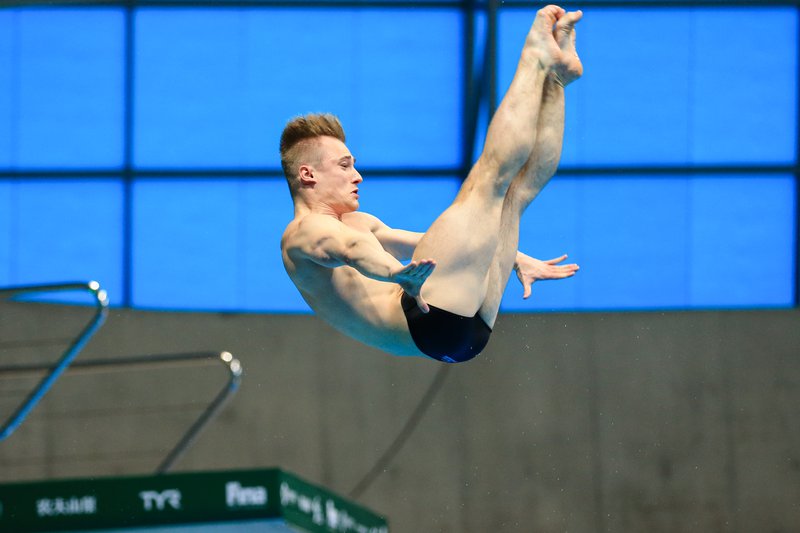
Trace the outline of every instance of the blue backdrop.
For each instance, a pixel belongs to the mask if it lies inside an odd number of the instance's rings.
[[[153,308],[292,312],[308,310],[281,267],[278,239],[293,213],[284,179],[257,171],[279,169],[278,139],[284,123],[296,114],[327,110],[339,114],[363,171],[362,207],[394,226],[423,232],[456,195],[465,154],[465,15],[459,8],[142,8],[135,11],[128,126],[126,131],[125,11],[117,8],[80,8],[0,10],[0,172],[0,286],[80,279],[98,279],[119,305],[128,284],[132,305]],[[791,306],[794,300],[796,177],[786,170],[796,164],[798,16],[795,8],[594,8],[587,8],[577,36],[586,76],[568,89],[563,168],[597,170],[597,174],[558,176],[534,203],[523,221],[520,249],[543,259],[566,253],[583,268],[574,279],[535,285],[532,299],[522,301],[520,287],[512,279],[503,310],[571,310]],[[497,84],[503,92],[509,83],[534,11],[507,7],[499,13]],[[731,167],[731,172],[648,172],[648,167]],[[598,172],[605,167],[644,169],[617,175]],[[486,19],[479,18],[476,33],[481,46]],[[126,162],[132,179],[130,188],[123,181]],[[126,244],[132,261],[126,269]]]

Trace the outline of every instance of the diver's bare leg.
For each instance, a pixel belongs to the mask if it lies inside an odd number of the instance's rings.
[[[505,198],[501,216],[500,241],[488,276],[486,297],[478,312],[488,326],[493,327],[503,295],[515,262],[518,246],[520,220],[525,210],[549,181],[556,171],[560,157],[564,125],[564,89],[550,77],[545,84],[543,102],[539,117],[539,127],[535,148],[529,160],[512,182]]]
[[[473,316],[483,304],[487,291],[488,274],[498,248],[503,206],[509,186],[530,156],[535,144],[539,109],[546,76],[559,50],[552,32],[553,26],[564,10],[556,6],[547,6],[539,11],[526,40],[513,81],[490,124],[483,152],[462,186],[454,202],[432,225],[420,241],[414,253],[414,259],[431,258],[437,262],[437,268],[422,287],[422,295],[430,304],[463,316]]]
[[[500,241],[488,276],[486,297],[478,313],[491,328],[494,324],[506,285],[514,266],[518,245],[520,220],[525,210],[541,191],[556,172],[562,151],[565,113],[564,83],[570,83],[582,75],[582,66],[576,52],[574,26],[583,14],[579,11],[566,14],[560,18],[555,30],[556,38],[563,53],[562,57],[545,82],[537,127],[536,143],[530,157],[521,171],[513,180],[506,195],[501,218]]]

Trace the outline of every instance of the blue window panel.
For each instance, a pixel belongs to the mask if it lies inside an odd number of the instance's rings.
[[[240,188],[237,181],[148,180],[135,182],[134,189],[133,230],[133,305],[144,307],[169,307],[191,309],[232,309],[236,307],[236,276],[241,266],[237,256],[237,226],[241,211],[239,204]]]
[[[577,25],[577,44],[585,69],[584,77],[566,89],[566,110],[565,139],[562,165],[640,164],[657,162],[668,163],[686,161],[689,153],[687,135],[688,121],[686,102],[688,87],[689,44],[687,40],[689,21],[684,10],[657,10],[585,9],[584,20]],[[534,11],[502,11],[500,21],[500,86],[504,91],[511,82],[522,44],[534,17]],[[620,20],[625,20],[625,32],[619,31]]]
[[[120,303],[122,292],[122,185],[120,181],[108,179],[80,180],[60,180],[31,180],[3,183],[0,189],[0,205],[8,205],[8,214],[0,217],[0,250],[6,249],[9,255],[1,283],[11,285],[46,284],[70,281],[98,281],[108,292],[112,304]],[[51,298],[60,301],[86,301],[86,297],[65,295]]]
[[[789,306],[793,299],[795,191],[793,177],[750,176],[746,177],[653,177],[555,179],[533,203],[523,219],[520,234],[520,250],[543,260],[567,252],[582,268],[573,279],[535,283],[528,302],[521,301],[521,287],[512,276],[502,307],[505,311],[586,309],[590,310]]]
[[[684,306],[687,301],[688,274],[686,267],[687,228],[687,181],[683,178],[642,178],[629,179],[599,178],[586,182],[583,186],[582,196],[581,247],[586,259],[579,285],[581,292],[578,302],[581,307],[588,308],[632,309],[644,307],[657,308],[672,308]]]
[[[577,262],[582,265],[585,257],[582,251],[582,235],[580,229],[580,211],[583,205],[582,194],[582,181],[569,178],[555,178],[531,204],[521,220],[518,249],[526,254],[543,260],[557,257],[565,253],[569,255],[568,262]],[[579,308],[579,284],[584,271],[568,280],[535,283],[532,288],[532,295],[525,301],[522,297],[522,287],[515,274],[511,273],[501,306],[501,311],[565,310]]]
[[[693,81],[691,111],[692,129],[692,161],[700,163],[728,162],[733,163],[765,163],[794,164],[796,151],[798,18],[796,9],[725,9],[699,10],[695,13],[692,38],[695,42],[692,71]],[[764,46],[763,35],[769,35],[769,46]],[[747,28],[747,31],[732,31],[732,28]]]
[[[0,63],[9,68],[0,77],[0,121],[0,164],[6,167],[33,168],[65,168],[118,167],[122,164],[123,143],[123,15],[120,9],[40,9],[32,10],[20,9],[1,13],[0,28],[4,35],[0,40]]]
[[[308,311],[307,306],[285,273],[281,260],[280,239],[284,229],[293,216],[293,210],[285,179],[258,180],[147,180],[137,182],[134,187],[133,304],[139,307],[207,310],[229,310]]]
[[[690,67],[690,44],[687,38],[691,21],[684,10],[603,10],[586,12],[586,24],[580,24],[578,46],[585,65],[585,77],[574,85],[584,85],[576,96],[581,102],[574,112],[581,124],[566,141],[576,143],[577,164],[617,164],[679,163],[687,161],[689,156],[689,121],[687,103],[689,83],[687,73]],[[621,20],[625,21],[626,32],[619,31]]]
[[[461,157],[462,16],[460,10],[339,9],[203,9],[197,10],[141,9],[136,14],[136,71],[135,164],[141,167],[212,166],[279,167],[278,144],[281,131],[288,120],[302,113],[324,111],[339,114],[348,135],[350,147],[364,166],[457,166]],[[301,26],[315,29],[298,39],[297,28]]]
[[[589,179],[555,180],[531,206],[523,221],[520,250],[541,259],[548,259],[566,253],[570,255],[568,262],[577,262],[582,269],[573,279],[536,283],[529,303],[521,300],[521,286],[514,276],[507,291],[504,310],[537,309],[624,309],[644,307],[679,307],[686,302],[687,273],[685,268],[687,183],[682,179],[654,178],[621,179],[596,178]]]
[[[14,53],[14,43],[16,39],[15,31],[16,27],[14,23],[16,15],[14,10],[2,10],[0,14],[0,167],[7,168],[11,166],[12,160],[12,154],[16,152],[14,131],[16,120],[14,112],[15,108],[14,104],[15,96],[13,79],[15,60],[19,58]]]
[[[748,9],[587,9],[578,29],[578,49],[586,69],[583,78],[566,90],[566,128],[563,165],[608,165],[768,163],[785,163],[794,161],[795,142],[797,48],[796,43],[797,17],[796,10],[779,8]],[[535,12],[517,9],[501,11],[499,81],[503,91],[510,84],[525,36]],[[765,48],[757,37],[768,33],[775,45]],[[754,28],[746,38],[729,28]],[[619,20],[625,20],[626,32],[619,31]],[[759,68],[742,68],[742,64],[758,64]]]
[[[292,219],[294,215],[292,202],[285,179],[281,178],[259,180],[248,180],[240,183],[242,189],[240,225],[240,248],[237,252],[237,259],[241,264],[241,274],[237,281],[238,305],[241,309],[251,311],[284,312],[310,312],[309,308],[287,275],[283,266],[280,248],[280,240],[287,225]]]
[[[456,177],[448,178],[421,177],[409,178],[368,178],[359,188],[360,210],[376,216],[389,226],[393,228],[424,233],[434,221],[453,201],[461,185],[461,180]]]
[[[738,177],[697,179],[691,182],[692,198],[691,209],[692,231],[690,271],[691,297],[688,305],[695,307],[789,306],[793,304],[794,288],[794,255],[796,204],[795,181],[792,176],[749,176],[745,178]]]

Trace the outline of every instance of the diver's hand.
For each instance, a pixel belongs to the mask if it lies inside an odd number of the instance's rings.
[[[567,258],[566,254],[559,257],[543,261],[534,258],[521,253],[518,253],[516,262],[514,268],[518,278],[523,286],[523,298],[527,299],[531,294],[532,283],[541,280],[547,280],[562,279],[574,276],[580,267],[576,264],[558,265]]]
[[[428,305],[422,297],[420,293],[422,286],[435,268],[436,264],[434,260],[430,259],[423,259],[425,260],[413,261],[409,263],[396,272],[392,274],[392,281],[399,284],[407,294],[415,299],[420,310],[424,313],[428,313],[430,309]]]

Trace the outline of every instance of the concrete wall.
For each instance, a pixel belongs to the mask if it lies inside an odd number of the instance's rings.
[[[432,361],[389,357],[344,338],[312,316],[275,316],[112,311],[107,323],[81,355],[82,359],[193,350],[230,350],[243,362],[245,374],[241,391],[176,466],[176,471],[280,466],[347,496],[392,443],[435,378],[444,378],[441,388],[405,445],[358,501],[389,517],[394,532],[570,531],[657,532],[800,532],[800,315],[798,311],[502,315],[486,352],[472,363],[445,367]],[[0,446],[0,481],[151,472],[225,380],[221,366],[65,376],[24,426]],[[0,308],[0,363],[53,359],[61,344],[88,314],[87,310],[61,306],[6,304]],[[5,415],[34,380],[0,380],[0,408]]]

